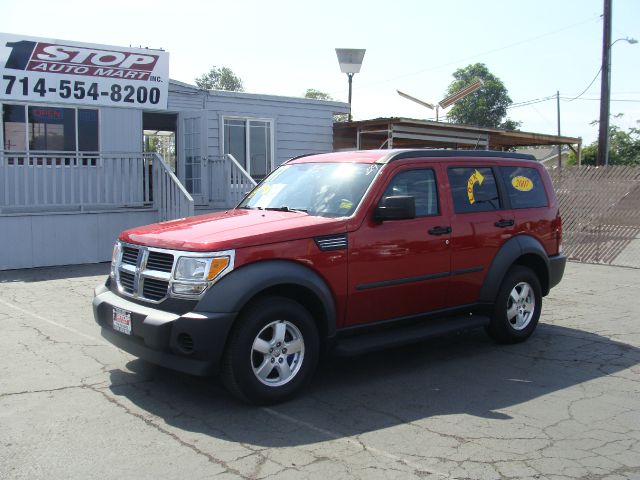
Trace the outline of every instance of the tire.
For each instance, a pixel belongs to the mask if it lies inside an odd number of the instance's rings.
[[[490,323],[486,329],[489,336],[499,343],[517,343],[526,340],[534,331],[538,323],[542,306],[542,295],[539,278],[531,269],[521,266],[513,266],[507,273],[500,287],[495,303]]]
[[[231,333],[224,353],[221,374],[222,380],[226,387],[236,398],[251,404],[272,404],[282,402],[291,398],[301,390],[311,379],[318,362],[319,352],[319,339],[317,327],[310,313],[300,304],[287,298],[274,296],[261,298],[248,306],[240,315]]]

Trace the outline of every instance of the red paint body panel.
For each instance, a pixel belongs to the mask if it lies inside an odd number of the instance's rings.
[[[342,326],[345,317],[347,301],[347,254],[346,250],[320,251],[312,238],[305,239],[295,240],[262,245],[257,245],[236,250],[236,270],[240,271],[242,266],[261,261],[277,259],[286,259],[300,263],[312,269],[322,277],[332,292],[336,303],[337,323]],[[276,277],[278,272],[274,271]]]
[[[312,216],[298,212],[287,212],[235,209],[224,212],[203,215],[144,226],[127,230],[120,235],[120,240],[160,248],[202,252],[242,248],[289,241],[337,233],[344,233],[346,220]]]
[[[445,308],[450,281],[450,249],[448,243],[450,235],[431,236],[428,229],[439,226],[448,226],[448,205],[440,203],[439,215],[387,222],[376,222],[372,219],[373,210],[380,200],[387,186],[394,176],[404,171],[429,168],[434,171],[438,183],[444,173],[439,163],[411,161],[408,165],[398,161],[378,179],[378,188],[373,192],[369,210],[362,225],[350,235],[349,254],[349,295],[348,317],[350,325],[372,322],[405,316],[438,309]],[[374,286],[386,282],[387,286]]]
[[[523,166],[522,161],[488,158],[423,158],[414,158],[376,165],[377,176],[353,216],[346,218],[328,218],[297,212],[238,209],[130,229],[120,235],[121,241],[166,249],[201,252],[235,249],[235,269],[240,271],[244,265],[272,259],[287,260],[306,265],[324,279],[333,294],[340,327],[379,321],[422,313],[476,302],[492,261],[503,244],[515,235],[529,235],[539,240],[549,255],[557,254],[561,232],[557,201],[548,175],[540,163],[524,161],[527,166],[538,170],[547,190],[549,207],[525,209],[505,209],[486,212],[455,214],[447,172],[447,167],[495,167],[499,165]],[[400,171],[430,167],[436,175],[439,200],[439,215],[404,220],[376,222],[373,213],[390,180]],[[289,163],[338,162],[376,163],[394,152],[388,150],[334,153],[300,158]],[[321,252],[313,238],[317,237],[348,233],[348,249]],[[451,234],[429,235],[430,228],[450,226]],[[514,226],[501,228],[494,224],[499,220],[514,220]]]

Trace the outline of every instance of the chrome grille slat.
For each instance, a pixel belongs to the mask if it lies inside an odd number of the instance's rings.
[[[169,284],[168,282],[164,281],[157,280],[149,278],[145,278],[143,285],[143,297],[146,298],[157,301],[165,297],[166,296]]]
[[[131,275],[133,274],[127,272],[121,271],[120,274],[120,283],[125,292],[131,294],[133,293],[134,283],[134,275]]]
[[[123,247],[122,252],[122,263],[127,264],[136,265],[139,251],[139,249],[131,247]]]
[[[174,258],[172,254],[164,253],[156,251],[150,251],[146,266],[147,269],[160,271],[165,272],[171,272],[173,266]]]

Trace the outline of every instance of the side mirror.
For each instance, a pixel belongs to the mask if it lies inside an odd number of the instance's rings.
[[[388,197],[384,197],[376,208],[374,214],[375,221],[395,220],[412,219],[416,217],[415,200],[414,196],[390,196]]]

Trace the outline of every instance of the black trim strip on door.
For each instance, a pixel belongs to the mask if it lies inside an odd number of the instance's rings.
[[[388,280],[363,284],[356,286],[356,290],[364,290],[398,285],[410,283],[414,283],[429,280],[441,278],[445,277],[450,276],[450,272],[440,272],[438,273],[432,274],[415,277],[411,277]]]
[[[388,280],[363,284],[356,286],[356,290],[360,291],[364,290],[394,286],[411,283],[415,283],[425,281],[447,277],[480,272],[485,268],[481,266],[462,269],[451,272],[442,272],[431,274],[415,277],[410,277]]]
[[[473,267],[469,268],[456,270],[452,272],[452,276],[462,275],[471,273],[475,273],[483,271],[483,266],[476,266],[478,267]]]

